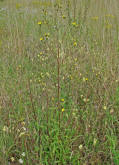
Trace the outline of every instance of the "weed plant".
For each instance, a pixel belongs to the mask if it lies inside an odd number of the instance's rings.
[[[119,165],[119,4],[117,0],[53,0],[44,1],[32,0],[1,0],[0,3],[0,165],[17,165],[21,164],[28,165]]]

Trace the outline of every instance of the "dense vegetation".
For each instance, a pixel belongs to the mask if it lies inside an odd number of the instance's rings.
[[[16,165],[20,164],[29,165],[119,165],[119,5],[118,0],[46,0],[0,0],[0,165]]]

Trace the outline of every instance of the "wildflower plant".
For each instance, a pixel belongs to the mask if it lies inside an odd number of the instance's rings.
[[[107,2],[107,0],[98,1],[95,3],[91,0],[86,1],[80,0],[79,4],[77,0],[56,0],[47,2],[31,1],[25,0],[20,2],[19,6],[17,0],[12,3],[7,1],[0,1],[0,93],[0,164],[45,164],[50,165],[59,164],[66,165],[70,164],[74,165],[87,164],[119,164],[119,149],[118,145],[119,133],[118,129],[119,121],[118,122],[119,114],[119,73],[118,69],[119,53],[118,30],[119,29],[118,12],[118,6],[116,0]]]

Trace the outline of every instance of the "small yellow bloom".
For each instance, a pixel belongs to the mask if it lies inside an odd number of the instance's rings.
[[[23,120],[21,123],[24,127],[25,123]]]
[[[9,159],[13,162],[16,160],[14,159],[16,158],[12,157]]]
[[[43,37],[40,37],[40,41],[44,40],[43,39]]]
[[[73,45],[76,46],[77,46],[77,42],[74,42]]]
[[[64,102],[64,99],[61,99],[62,102]]]
[[[102,108],[105,110],[108,108],[105,106]]]
[[[62,15],[62,18],[65,19],[67,17],[64,15]]]
[[[50,35],[50,33],[45,33],[46,40],[47,39],[48,39]]]
[[[41,25],[43,23],[40,21],[39,20],[38,25]]]
[[[80,151],[83,147],[82,143],[80,146],[79,144],[79,146]]]
[[[49,37],[50,33],[45,33],[45,36],[48,37]]]
[[[72,25],[75,26],[77,25],[76,22],[72,22]]]
[[[62,112],[64,112],[64,108],[62,108]]]
[[[4,126],[3,129],[4,132],[8,132],[8,127],[6,126]]]
[[[84,81],[88,81],[88,78],[83,77],[83,81],[86,82]]]

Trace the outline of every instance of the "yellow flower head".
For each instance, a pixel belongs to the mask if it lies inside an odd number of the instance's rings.
[[[44,40],[43,39],[43,37],[40,37],[40,41]]]
[[[83,81],[86,82],[84,81],[88,81],[88,78],[83,77]]]
[[[62,18],[65,19],[67,17],[64,15],[62,15]]]
[[[45,33],[45,35],[46,37],[50,35],[50,33]]]
[[[87,81],[88,81],[88,78],[84,79]]]
[[[50,35],[50,33],[45,33],[46,40],[47,39],[48,39]]]
[[[15,159],[16,158],[12,157],[10,158],[13,163],[15,160]]]
[[[40,21],[39,20],[38,25],[41,25],[43,23]]]
[[[77,46],[77,42],[74,42],[73,45],[76,46]]]
[[[76,22],[72,22],[72,25],[75,26],[77,25]]]
[[[83,147],[82,143],[80,146],[79,144],[79,146],[80,151]]]
[[[98,16],[94,16],[96,17],[92,17],[92,21],[93,20],[97,21],[98,20]]]
[[[64,102],[64,99],[61,99],[62,102]]]
[[[108,108],[105,106],[102,108],[105,110]]]
[[[3,129],[4,132],[8,132],[8,127],[6,126],[4,126]]]
[[[21,123],[24,127],[25,123],[23,120]]]
[[[64,112],[64,108],[62,108],[62,112]]]

